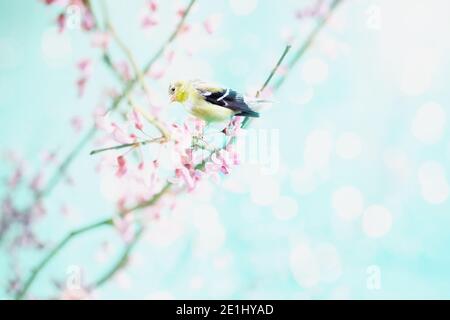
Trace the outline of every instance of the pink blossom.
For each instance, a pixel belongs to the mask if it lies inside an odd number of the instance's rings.
[[[85,87],[87,82],[87,78],[86,77],[82,77],[78,79],[76,83],[78,91],[78,97],[82,97],[84,95]]]
[[[65,14],[61,13],[62,14],[58,15],[57,19],[57,23],[59,32],[63,32],[65,30],[65,26],[66,18]]]
[[[145,29],[150,28],[156,26],[159,22],[157,15],[158,6],[156,2],[154,1],[149,1],[145,11],[141,20],[141,26]]]
[[[57,22],[60,32],[65,31],[66,15],[66,11],[68,7],[73,5],[80,9],[82,15],[81,18],[81,27],[86,31],[90,31],[96,28],[95,21],[92,13],[82,0],[42,0],[46,5],[50,5],[57,4],[64,7],[63,12],[58,15]]]
[[[209,174],[216,174],[220,172],[224,174],[229,174],[232,167],[239,164],[239,155],[230,144],[226,149],[220,150],[214,153],[211,157],[211,161],[206,164],[205,167],[206,168],[205,173]]]
[[[295,35],[292,29],[287,27],[282,29],[281,34],[282,39],[287,43],[293,44],[291,43],[293,43],[295,39]]]
[[[141,24],[143,28],[148,28],[153,27],[157,25],[158,25],[158,21],[154,16],[146,15],[142,18]]]
[[[191,30],[191,26],[187,24],[185,24],[181,27],[180,32],[181,34],[189,32]]]
[[[107,132],[109,133],[110,132],[113,130],[112,124],[111,123],[105,115],[97,114],[93,116],[95,117],[94,118],[95,124],[97,128]]]
[[[95,27],[95,20],[91,12],[85,7],[84,14],[82,21],[82,28],[87,31],[93,30]]]
[[[137,111],[133,109],[129,114],[129,120],[133,123],[135,128],[142,131],[143,129],[143,124],[140,116],[138,112]]]
[[[185,149],[179,153],[179,163],[175,169],[175,176],[170,179],[170,182],[180,186],[185,185],[187,186],[189,191],[191,191],[195,188],[197,180],[200,180],[201,176],[196,170],[196,162],[193,155],[192,149]]]
[[[182,166],[180,167],[175,169],[175,177],[169,179],[170,182],[177,185],[181,186],[186,185],[188,189],[189,192],[194,190],[198,181],[200,181],[203,175],[203,174],[200,170],[196,170],[191,168],[189,170],[186,166]]]
[[[198,118],[195,118],[194,121],[194,134],[199,135],[203,134],[204,130],[205,130],[206,122]]]
[[[62,215],[68,217],[72,215],[72,211],[69,207],[68,205],[64,204],[62,206],[61,204],[60,210]]]
[[[55,151],[48,150],[44,150],[41,155],[44,166],[49,166],[47,165],[55,164],[57,159],[57,152]]]
[[[112,123],[113,130],[112,133],[112,138],[117,142],[123,144],[131,143],[132,141],[131,137],[125,133],[125,131],[116,124],[114,123]]]
[[[85,59],[81,59],[77,64],[77,68],[82,72],[88,74],[90,74],[91,69],[92,65],[92,63],[91,59],[87,58],[83,58]]]
[[[315,4],[305,8],[297,11],[295,14],[296,18],[300,20],[306,18],[311,18],[325,15],[326,11],[328,10],[327,6],[323,6],[323,1],[318,0]]]
[[[280,75],[281,76],[285,75],[286,74],[288,70],[286,66],[284,65],[280,65],[277,71],[276,70],[276,74]]]
[[[116,175],[119,177],[121,177],[126,174],[127,170],[126,161],[124,157],[125,156],[119,156],[118,158],[117,156],[117,160],[118,170],[117,168]]]
[[[148,1],[148,6],[151,12],[156,12],[158,8],[158,6],[156,2],[157,1],[152,0],[150,1]]]
[[[104,97],[105,95],[107,98],[114,99],[119,95],[119,92],[114,88],[108,87],[103,90]]]
[[[9,188],[13,189],[17,187],[17,186],[21,181],[23,177],[23,171],[22,166],[18,166],[14,171],[13,175],[9,178],[7,184]]]
[[[91,74],[92,64],[91,60],[87,58],[80,60],[77,64],[77,68],[80,72],[80,76],[76,82],[78,90],[78,97],[82,97],[84,93],[86,84]]]
[[[188,186],[189,190],[193,190],[195,186],[194,180],[189,171],[186,167],[181,167],[177,169],[176,170],[176,175],[177,177],[181,177],[186,184]]]
[[[59,0],[41,0],[47,5],[51,5],[55,3],[59,2]]]
[[[212,162],[207,162],[205,165],[204,169],[204,173],[206,176],[211,178],[216,181],[219,179],[220,166]]]
[[[272,100],[274,92],[273,88],[272,86],[268,86],[263,90],[265,91],[260,92],[258,99],[267,100],[269,101]],[[281,72],[282,73],[284,68],[286,67],[280,66],[281,70],[282,70]],[[277,71],[278,72],[280,72],[281,71]],[[256,95],[256,92],[255,93]]]
[[[203,26],[208,34],[212,34],[217,30],[219,25],[221,21],[221,19],[220,15],[215,14],[210,16],[203,22]]]
[[[39,219],[37,218],[41,218],[46,215],[47,211],[42,202],[38,202],[34,204],[29,213],[32,219],[34,218]]]
[[[176,14],[181,18],[183,17],[186,11],[184,8],[181,8],[177,10]]]
[[[188,129],[189,128],[185,125],[181,126],[177,124],[173,124],[171,128],[171,137],[174,144],[174,151],[180,154],[180,155],[184,155],[185,154],[187,149],[191,147],[192,143],[192,136]]]
[[[232,165],[239,165],[241,162],[239,153],[237,151],[233,145],[228,145],[226,149],[227,153]]]
[[[14,295],[18,293],[21,288],[21,280],[19,276],[15,274],[14,278],[13,278],[8,281],[7,290],[6,290],[8,294],[12,294]]]
[[[105,50],[108,48],[110,40],[110,34],[107,32],[97,32],[95,33],[94,33],[91,44],[94,48],[98,48],[104,50]]]
[[[173,61],[175,55],[175,51],[173,50],[171,50],[167,52],[166,59],[169,64],[170,63]]]
[[[41,190],[43,183],[43,175],[40,171],[37,175],[35,175],[31,181],[30,186],[31,190],[35,191],[33,192],[38,192]]]

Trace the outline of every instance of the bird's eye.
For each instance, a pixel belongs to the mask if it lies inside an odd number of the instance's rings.
[[[175,87],[171,86],[169,89],[169,92],[173,94],[175,91]]]

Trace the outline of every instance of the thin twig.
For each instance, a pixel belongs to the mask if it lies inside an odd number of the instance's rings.
[[[75,230],[66,235],[44,258],[31,272],[20,291],[16,294],[15,298],[18,300],[23,299],[28,290],[38,275],[42,270],[57,254],[61,249],[65,247],[70,240],[77,236],[106,225],[111,225],[113,220],[109,218],[86,226]]]
[[[257,92],[256,94],[256,98],[258,98],[262,92],[266,89],[268,85],[286,57],[288,53],[291,48],[291,45],[287,45],[284,50],[277,62],[261,87]],[[251,118],[249,117],[245,117],[241,125],[242,129],[248,126],[251,120]],[[227,144],[232,144],[236,141],[236,137],[232,137]]]
[[[256,95],[256,97],[258,97],[260,93],[264,91],[267,86],[270,82],[279,67],[286,56],[291,47],[290,45],[287,45],[284,50],[273,69],[272,70],[262,86],[258,91]],[[215,150],[209,154],[209,156],[204,159],[201,163],[196,166],[196,169],[201,170],[205,167],[206,163],[211,160],[212,156],[217,151]],[[228,145],[232,145],[236,140],[236,136],[234,136],[224,143],[223,148],[226,149]],[[241,126],[244,127],[248,123],[250,118],[246,116]]]
[[[124,148],[130,147],[137,148],[137,147],[146,145],[152,143],[157,143],[162,142],[165,140],[162,136],[158,138],[150,139],[148,140],[140,141],[113,146],[99,149],[92,150],[92,151],[88,154],[93,155],[106,151],[123,149]]]
[[[333,13],[336,9],[341,2],[342,4],[342,0],[334,0],[331,4],[328,11],[324,16],[320,16],[319,20],[316,26],[302,45],[294,54],[293,59],[289,62],[288,62],[285,74],[276,81],[273,87],[274,91],[275,90],[279,89],[286,79],[298,61],[307,51],[312,45],[320,32],[329,20]]]
[[[94,136],[98,128],[94,124],[81,139],[75,147],[57,168],[41,192],[37,193],[33,203],[39,202],[43,198],[49,195],[65,174],[71,164],[85,146]],[[92,230],[92,228],[82,228],[68,234],[41,262],[31,273],[29,277],[25,282],[24,286],[16,296],[17,300],[23,298],[29,288],[39,273],[58,252],[74,237],[88,230]],[[145,66],[143,72],[145,74],[149,71],[152,66],[161,56],[169,45],[175,40],[194,4],[197,0],[191,0],[175,29],[166,40]],[[110,109],[111,112],[117,108],[125,97],[127,97],[138,81],[137,76],[127,82],[121,94],[114,99]],[[107,65],[113,66],[108,55],[106,62],[111,62]],[[134,208],[142,208],[142,205],[139,205]],[[146,203],[153,205],[151,200]],[[158,199],[163,195],[158,194]],[[166,185],[165,190],[170,189]]]
[[[113,150],[117,150],[129,147],[133,147],[134,148],[139,146],[140,145],[144,144],[145,141],[141,141],[143,142],[136,142],[123,144],[110,147],[107,147],[93,150],[88,154],[91,155],[95,155],[95,154],[107,151]]]
[[[280,77],[273,87],[273,92],[277,91],[282,85],[288,74],[293,69],[296,64],[312,45],[319,32],[325,25],[339,4],[343,0],[334,0],[329,9],[326,15],[321,18],[314,29],[308,37],[304,44],[297,50],[292,60],[288,64],[286,72]],[[258,98],[260,94],[264,91],[274,76],[284,60],[291,47],[290,45],[287,45],[279,59],[264,83],[263,84],[260,90],[257,91],[256,96]],[[245,128],[249,126],[253,118],[246,117],[243,121],[241,125],[242,128]],[[235,143],[237,137],[232,137],[229,141],[225,143],[224,148]],[[205,164],[211,157],[213,153],[211,153],[209,157],[202,162],[201,164],[197,166],[197,170],[203,168]]]
[[[270,82],[273,77],[278,69],[285,58],[287,54],[291,48],[291,45],[287,45],[284,50],[282,54],[274,67],[266,80],[260,89],[260,90],[257,91],[256,97],[257,99],[260,95],[265,89]]]

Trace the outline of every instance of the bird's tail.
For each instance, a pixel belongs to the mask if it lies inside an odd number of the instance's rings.
[[[256,118],[260,116],[259,113],[253,110],[252,110],[249,108],[248,110],[242,111],[235,115],[239,116],[252,117],[256,117]]]

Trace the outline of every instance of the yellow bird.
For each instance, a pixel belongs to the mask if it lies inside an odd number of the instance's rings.
[[[242,95],[231,89],[221,87],[205,83],[199,80],[192,80],[190,81],[176,81],[169,86],[169,95],[172,102],[176,101],[184,105],[189,112],[196,117],[202,119],[208,123],[215,122],[221,122],[229,119],[234,116],[259,117],[259,113],[251,109]]]

